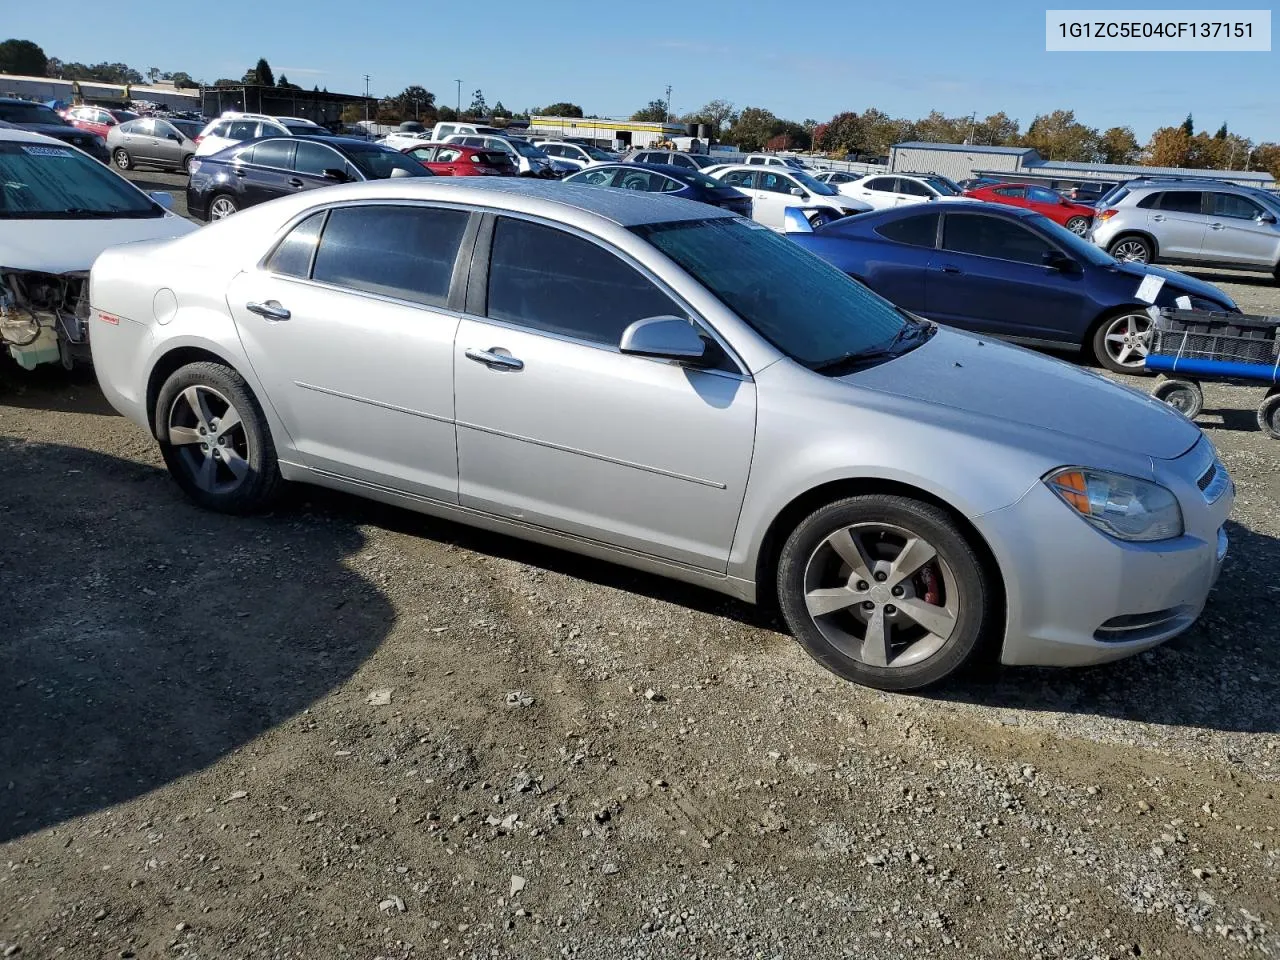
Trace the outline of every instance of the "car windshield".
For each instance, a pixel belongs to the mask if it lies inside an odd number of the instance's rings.
[[[118,123],[124,123],[141,118],[140,115],[134,112],[126,110],[110,110],[109,113],[115,118]]]
[[[606,161],[610,161],[617,158],[613,155],[593,146],[582,146],[581,148],[592,160]]]
[[[729,217],[634,226],[632,230],[680,266],[780,351],[813,370],[854,356],[882,349],[899,338],[912,323],[890,303],[786,237],[748,219]]]
[[[21,125],[26,124],[40,124],[69,125],[55,111],[45,105],[34,103],[22,103],[0,102],[0,121]]]
[[[818,181],[809,175],[798,170],[793,169],[788,171],[790,175],[810,191],[819,195],[828,196],[834,196],[838,195],[838,191],[829,185]]]
[[[371,144],[344,144],[344,150],[349,160],[369,179],[389,179],[395,169],[405,171],[402,175],[415,176],[428,176],[433,175],[420,162],[392,148]]]
[[[1099,247],[1068,230],[1063,226],[1040,214],[1035,214],[1025,218],[1023,222],[1038,229],[1073,257],[1096,266],[1113,266],[1117,261]]]
[[[0,143],[0,219],[78,219],[143,218],[164,216],[164,209],[100,163],[70,146],[5,141]]]
[[[282,124],[291,134],[296,136],[321,135],[328,133],[325,129],[316,125],[308,123],[284,123]]]
[[[939,177],[930,177],[925,180],[938,191],[941,195],[952,196],[959,195],[961,191],[950,181]]]
[[[514,151],[527,158],[543,158],[547,156],[544,152],[526,141],[516,138],[508,138],[504,141],[509,144]]]

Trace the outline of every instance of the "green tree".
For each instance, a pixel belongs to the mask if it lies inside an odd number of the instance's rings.
[[[488,115],[489,109],[481,89],[477,89],[474,93],[472,102],[467,111],[474,117],[482,117]]]
[[[1224,140],[1228,137],[1228,124],[1224,121],[1215,135],[1215,139]]]
[[[1101,162],[1112,164],[1132,164],[1137,162],[1141,154],[1141,149],[1131,128],[1123,125],[1107,129],[1100,135],[1098,147]]]
[[[168,78],[174,85],[176,89],[192,88],[200,86],[188,73],[180,71],[172,74]]]
[[[571,102],[556,102],[540,109],[537,113],[546,116],[582,118],[584,114],[581,107]]]
[[[1191,113],[1188,114],[1181,127],[1188,137],[1193,137],[1195,133],[1193,118]]]
[[[1269,171],[1275,179],[1280,180],[1280,144],[1269,142],[1263,142],[1254,149],[1250,166],[1254,168]]]
[[[0,73],[41,77],[45,76],[48,68],[48,58],[40,46],[29,40],[11,38],[0,42]]]
[[[256,75],[258,84],[265,86],[275,86],[275,80],[273,72],[269,64],[265,58],[260,58],[253,69],[253,73]]]
[[[1074,111],[1056,110],[1049,114],[1036,116],[1023,139],[1023,144],[1037,150],[1043,158],[1053,160],[1090,162],[1095,160],[1099,152],[1099,135],[1096,129],[1085,126],[1075,120]]]
[[[292,83],[287,80],[287,76],[282,74],[276,83],[276,87],[280,89],[288,89],[299,90],[304,89],[299,85]]]
[[[1015,145],[1019,138],[1019,125],[1017,120],[1009,118],[1003,111],[988,116],[974,124],[972,142],[977,144],[988,145]]]
[[[453,108],[446,106],[441,106],[438,111],[438,121],[444,121],[448,122],[455,121],[459,118],[457,111]]]
[[[60,74],[64,79],[79,80],[86,80],[117,84],[134,84],[141,83],[143,79],[142,74],[125,64],[103,62],[89,66],[77,62],[61,64]]]
[[[714,99],[681,119],[687,123],[701,123],[711,125],[714,133],[717,137],[723,130],[726,124],[732,124],[737,117],[733,102],[721,99]]]
[[[661,100],[651,100],[646,106],[632,114],[631,119],[636,121],[659,122],[666,122],[668,115],[667,104]]]
[[[1144,163],[1149,166],[1166,167],[1186,167],[1191,151],[1191,136],[1187,132],[1184,125],[1174,127],[1166,127],[1155,130],[1144,151]]]
[[[724,136],[727,141],[736,145],[744,152],[760,151],[766,143],[774,137],[784,133],[785,124],[771,112],[763,108],[747,107],[741,111],[736,121]]]

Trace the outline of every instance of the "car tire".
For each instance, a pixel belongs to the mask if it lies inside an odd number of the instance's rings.
[[[1154,251],[1150,241],[1141,236],[1130,234],[1120,236],[1113,241],[1108,248],[1108,253],[1118,260],[1144,263],[1148,264],[1153,261]]]
[[[159,391],[153,416],[154,428],[167,469],[184,492],[200,506],[218,512],[241,515],[259,511],[271,503],[283,485],[273,440],[263,411],[246,382],[235,370],[218,362],[202,361],[185,365],[170,375]]]
[[[1146,371],[1144,366],[1154,322],[1144,310],[1136,307],[1122,309],[1107,315],[1095,328],[1091,340],[1092,353],[1096,362],[1111,372],[1133,375],[1144,375]]]
[[[122,170],[130,170],[133,166],[133,162],[131,157],[125,149],[121,148],[116,148],[112,154],[112,159],[116,167]]]
[[[776,579],[777,597],[785,622],[804,650],[819,664],[844,679],[882,690],[916,690],[950,677],[975,656],[996,618],[991,609],[995,591],[980,559],[953,519],[939,507],[900,496],[875,494],[850,497],[823,506],[801,521],[788,537],[780,553]]]
[[[208,220],[211,222],[229,217],[239,210],[238,205],[233,197],[226,193],[219,193],[211,197],[208,210]]]
[[[1082,216],[1076,216],[1070,218],[1064,226],[1075,235],[1083,237],[1088,231],[1090,221],[1088,217]]]
[[[180,167],[180,170],[182,174],[189,176],[193,159],[193,154],[187,154],[182,159]]]
[[[825,211],[817,211],[809,217],[810,226],[815,230],[838,219],[835,215]]]
[[[1195,381],[1173,378],[1161,380],[1153,389],[1151,395],[1181,413],[1189,420],[1194,420],[1203,409],[1203,391]]]
[[[1266,433],[1273,439],[1280,440],[1280,391],[1272,390],[1264,400],[1257,410],[1257,421],[1260,429]]]

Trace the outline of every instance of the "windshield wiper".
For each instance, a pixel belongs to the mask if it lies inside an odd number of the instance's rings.
[[[851,371],[862,365],[895,358],[908,351],[902,347],[916,339],[922,342],[932,336],[936,329],[936,325],[917,318],[900,308],[894,307],[907,321],[886,344],[858,351],[853,351],[812,367],[813,371],[834,376]]]

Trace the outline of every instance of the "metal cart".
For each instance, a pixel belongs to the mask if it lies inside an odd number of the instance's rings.
[[[1151,394],[1194,420],[1204,406],[1201,382],[1225,382],[1240,385],[1259,385],[1267,387],[1266,395],[1257,410],[1258,426],[1273,438],[1280,439],[1280,318],[1195,310],[1164,309],[1156,319],[1151,334],[1151,346],[1145,362],[1146,369],[1162,375]]]

